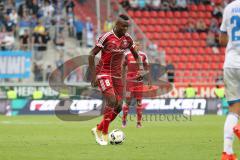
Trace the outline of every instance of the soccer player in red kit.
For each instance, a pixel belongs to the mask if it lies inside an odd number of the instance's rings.
[[[149,86],[151,84],[151,80],[150,76],[149,71],[148,59],[146,53],[139,51],[138,53],[140,58],[140,62],[142,62],[144,68],[138,68],[138,65],[136,65],[136,62],[133,56],[130,51],[129,51],[125,53],[125,57],[123,65],[124,66],[123,71],[127,73],[126,80],[126,104],[124,104],[122,108],[123,112],[122,121],[122,127],[125,128],[126,126],[126,120],[129,110],[129,106],[131,102],[132,98],[136,98],[137,104],[136,110],[137,116],[137,128],[143,127],[142,126],[141,122],[142,118],[142,113],[143,109],[142,104],[142,97],[135,97],[134,93],[131,90],[131,88],[138,86],[142,86],[144,85],[143,80],[138,81],[137,78],[138,73],[139,75],[139,71],[143,71],[148,72],[148,82]],[[136,43],[136,50],[139,50],[140,48],[140,43]]]
[[[103,118],[101,122],[96,127],[91,130],[95,136],[97,143],[101,145],[108,145],[108,130],[110,122],[112,122],[121,111],[122,101],[123,86],[122,81],[122,63],[125,51],[129,49],[133,55],[135,59],[139,62],[138,54],[134,47],[135,46],[131,37],[127,32],[130,21],[126,15],[120,14],[112,31],[102,34],[98,40],[95,46],[91,51],[89,57],[89,65],[92,76],[92,87],[98,86],[102,93],[106,101],[106,105],[103,110]],[[99,62],[95,68],[95,57],[101,50],[101,58]]]

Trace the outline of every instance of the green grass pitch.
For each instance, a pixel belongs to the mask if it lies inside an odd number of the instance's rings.
[[[90,131],[93,126],[101,119],[99,118],[83,122],[65,122],[58,119],[54,116],[22,116],[10,117],[0,116],[0,159],[3,160],[124,160],[210,160],[219,160],[221,155],[223,139],[223,126],[225,117],[215,116],[210,116],[192,117],[191,121],[178,122],[172,121],[143,122],[144,128],[137,129],[134,121],[129,122],[127,128],[122,129],[126,135],[126,141],[121,145],[115,145],[101,146],[97,145]],[[111,130],[121,126],[121,122],[118,117],[111,125]],[[239,147],[240,148],[239,142],[236,138],[235,145],[235,152],[240,155]]]

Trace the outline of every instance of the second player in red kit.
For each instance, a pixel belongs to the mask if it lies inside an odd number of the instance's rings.
[[[135,63],[137,63],[134,58],[130,51],[125,53],[125,56],[123,64],[124,70],[127,74],[126,79],[126,103],[123,105],[122,110],[123,108],[122,127],[125,128],[126,126],[126,124],[127,120],[126,120],[129,110],[129,106],[131,102],[131,99],[134,98],[137,100],[136,112],[137,114],[137,127],[139,128],[142,126],[141,123],[143,107],[142,106],[142,97],[137,96],[133,94],[132,88],[139,86],[143,86],[144,85],[143,80],[137,80],[138,74],[142,71],[149,72],[148,58],[147,57],[146,53],[140,51],[138,52],[139,54],[140,60],[143,64],[143,68],[139,68],[139,66]],[[138,43],[136,43],[136,50],[139,50],[140,48],[140,44]],[[151,82],[150,75],[148,72],[148,80],[149,86]]]

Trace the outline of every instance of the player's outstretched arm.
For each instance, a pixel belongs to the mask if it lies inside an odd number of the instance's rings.
[[[219,42],[221,46],[226,46],[228,42],[228,37],[227,33],[221,32],[219,38]]]
[[[90,52],[90,54],[88,58],[89,64],[89,68],[92,76],[92,80],[91,85],[94,87],[98,86],[97,85],[96,76],[95,61],[95,56],[100,52],[102,48],[101,48],[97,46],[95,46]]]

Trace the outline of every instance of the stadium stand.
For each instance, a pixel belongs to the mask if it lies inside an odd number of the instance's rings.
[[[150,40],[158,45],[159,50],[166,50],[166,61],[171,60],[175,67],[176,78],[174,82],[186,82],[184,83],[193,82],[201,82],[205,83],[214,82],[222,75],[222,66],[224,59],[224,48],[219,47],[217,40],[217,36],[219,32],[219,24],[221,17],[216,17],[214,14],[215,6],[219,6],[222,1],[214,1],[197,4],[193,3],[187,4],[186,9],[182,11],[180,11],[175,7],[165,10],[161,9],[157,10],[146,8],[145,9],[139,8],[131,8],[131,4],[126,3],[124,0],[119,0],[119,3],[124,4],[125,9],[127,9],[129,14],[140,27]],[[207,29],[199,30],[196,29],[196,23],[199,21],[205,25],[206,25]],[[214,36],[212,39],[211,34]]]

